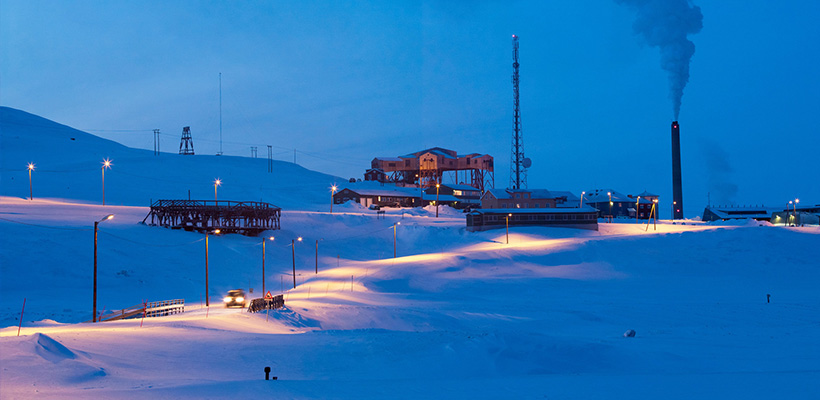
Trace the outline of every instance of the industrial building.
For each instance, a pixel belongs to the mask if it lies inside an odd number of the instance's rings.
[[[436,184],[442,184],[445,176],[450,176],[452,182],[469,185],[483,192],[494,187],[494,170],[493,157],[486,154],[471,153],[464,155],[459,155],[454,151],[438,147],[434,147],[397,157],[376,157],[371,162],[371,168],[366,171],[364,175],[365,181],[377,181],[383,183],[393,183],[398,185],[413,186],[425,188],[435,187]]]
[[[544,189],[494,189],[486,191],[481,198],[481,209],[495,209],[518,208],[522,209],[537,208],[555,208],[580,207],[580,199],[572,193],[563,191],[551,191]]]
[[[575,228],[581,229],[598,230],[597,211],[591,207],[586,206],[570,208],[537,208],[481,209],[468,212],[466,220],[466,229],[471,232],[495,229],[503,229],[507,227],[537,226]]]
[[[636,211],[638,219],[650,219],[652,205],[658,200],[659,196],[646,191],[638,195],[630,195],[622,193],[612,189],[595,189],[588,192],[583,192],[583,204],[588,205],[597,209],[599,218],[636,218]],[[657,209],[656,219],[661,212]]]

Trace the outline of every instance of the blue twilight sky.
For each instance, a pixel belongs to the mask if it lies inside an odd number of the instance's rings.
[[[260,158],[272,144],[276,159],[293,161],[294,148],[300,165],[347,178],[360,178],[374,156],[395,156],[434,146],[491,154],[496,158],[495,187],[508,187],[512,123],[511,34],[520,36],[521,100],[525,155],[533,159],[528,187],[574,191],[609,187],[625,193],[656,192],[667,205],[671,200],[670,126],[672,111],[667,74],[661,69],[659,52],[634,33],[635,10],[608,0],[552,1],[244,1],[69,1],[3,0],[0,4],[0,104],[20,109],[135,147],[153,148],[152,128],[162,129],[162,150],[177,152],[182,126],[191,126],[196,153],[213,154],[219,150],[219,72],[222,76],[223,151],[227,155],[250,156],[250,146],[258,146]],[[700,215],[710,192],[713,203],[781,205],[798,196],[805,203],[820,203],[817,117],[820,110],[820,23],[820,1],[699,0],[704,29],[690,37],[696,47],[680,113],[684,194],[687,216]]]

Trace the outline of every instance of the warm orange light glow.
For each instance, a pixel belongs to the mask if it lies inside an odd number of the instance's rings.
[[[114,218],[114,214],[111,214],[109,215],[104,219],[109,220]]]
[[[110,168],[112,164],[111,160],[106,158],[102,163],[103,164],[103,168]]]
[[[214,185],[217,186],[221,186],[221,182],[222,183],[220,179],[218,177],[216,180],[215,178]]]
[[[214,234],[218,234],[222,231],[219,229],[217,229],[213,231]]]
[[[35,169],[35,164],[33,163],[29,163],[27,167],[30,171]]]
[[[269,238],[269,240],[274,241],[275,238],[272,236]]]
[[[331,187],[332,194],[333,192],[334,194],[337,189],[337,186],[334,185],[332,186]]]
[[[298,241],[302,241],[304,239],[302,237],[298,237],[297,239]]]

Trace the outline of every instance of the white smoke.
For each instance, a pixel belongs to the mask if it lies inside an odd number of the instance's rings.
[[[686,35],[698,33],[702,28],[702,22],[703,16],[699,7],[690,4],[689,0],[614,0],[618,3],[629,5],[637,11],[636,19],[633,25],[635,32],[641,35],[650,46],[659,48],[661,55],[661,67],[669,73],[670,89],[670,97],[673,102],[674,121],[678,119],[683,91],[689,79],[689,68],[690,60],[695,51],[694,43],[688,39]]]

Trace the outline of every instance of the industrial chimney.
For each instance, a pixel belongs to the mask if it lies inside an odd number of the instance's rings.
[[[672,172],[673,194],[673,214],[672,219],[683,219],[683,209],[682,188],[681,167],[680,144],[680,131],[678,121],[673,121],[671,127],[672,151]]]

